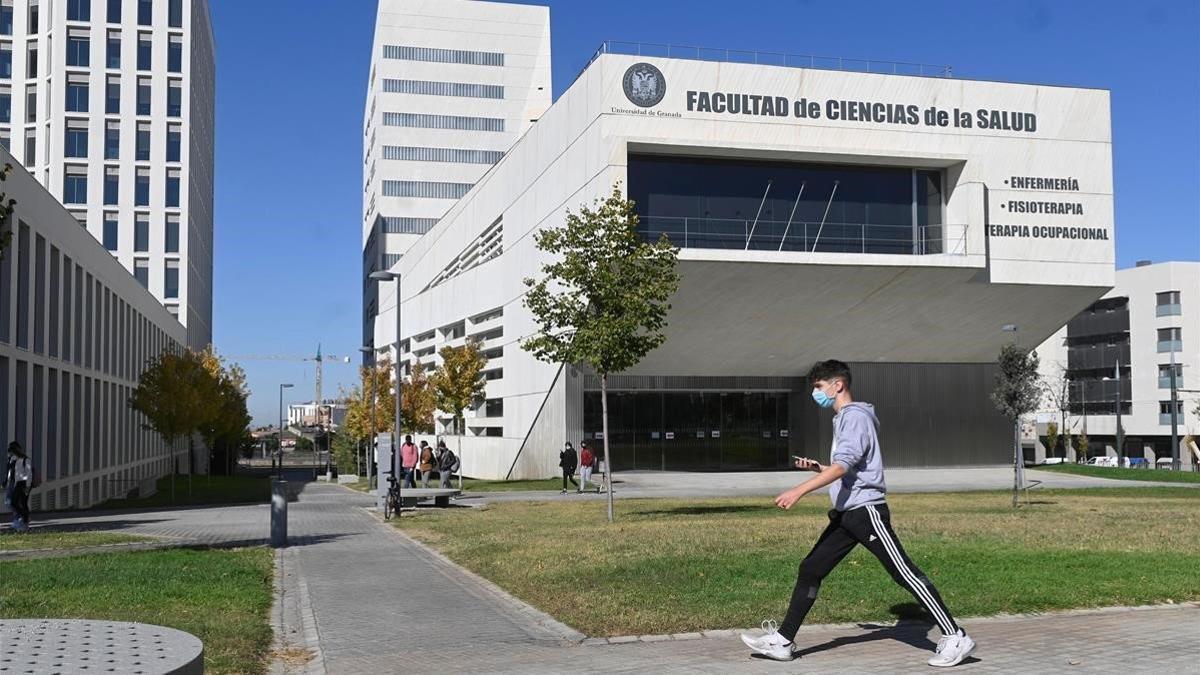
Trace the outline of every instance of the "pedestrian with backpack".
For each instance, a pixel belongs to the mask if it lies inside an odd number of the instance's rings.
[[[456,455],[448,448],[443,440],[439,439],[437,449],[437,457],[436,459],[439,475],[441,489],[447,489],[451,488],[451,480],[454,472],[459,470],[459,461]]]
[[[435,458],[433,449],[428,445],[427,441],[422,440],[420,443],[420,454],[418,468],[420,472],[422,488],[428,488],[435,464]]]
[[[586,440],[581,443],[580,464],[580,483],[578,492],[582,493],[589,490],[588,485],[594,469],[595,457]]]
[[[8,460],[5,481],[6,490],[11,490],[11,504],[15,515],[12,524],[12,530],[20,532],[28,531],[30,514],[29,507],[29,494],[34,485],[34,466],[18,442],[12,441],[7,448]]]

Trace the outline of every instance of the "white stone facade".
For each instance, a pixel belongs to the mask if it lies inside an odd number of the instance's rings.
[[[461,0],[379,0],[363,123],[363,210],[364,344],[370,344],[375,317],[394,323],[393,303],[378,298],[376,284],[366,279],[372,271],[392,268],[399,256],[435,223],[457,199],[497,163],[506,151],[539,119],[551,102],[549,8],[541,6]]]
[[[188,345],[200,348],[212,343],[214,115],[215,77],[214,44],[207,0],[7,0],[1,5],[9,14],[0,24],[0,51],[9,50],[9,77],[0,77],[0,98],[8,94],[9,119],[0,119],[0,132],[12,154],[66,206],[74,216],[188,328]]]
[[[629,187],[631,157],[711,158],[935,171],[942,178],[940,217],[930,248],[892,253],[784,249],[746,240],[746,248],[683,247],[679,255],[682,284],[673,301],[666,343],[628,374],[667,383],[695,378],[729,378],[727,389],[739,389],[738,376],[801,378],[818,358],[889,364],[989,364],[1009,337],[1001,327],[1017,323],[1024,337],[1041,341],[1113,285],[1114,261],[1109,93],[1099,90],[601,54],[510,151],[425,234],[413,243],[395,269],[403,275],[403,358],[436,365],[438,348],[479,336],[490,357],[486,404],[468,414],[462,457],[466,474],[499,479],[553,475],[563,439],[596,438],[581,413],[585,373],[537,361],[517,345],[536,328],[522,301],[525,277],[537,275],[545,256],[534,247],[533,231],[563,222],[565,212],[607,195],[616,183]],[[790,441],[797,451],[822,452],[802,437],[818,440],[817,419],[803,423],[796,399]],[[395,341],[393,322],[380,319],[374,326],[375,345]],[[381,288],[381,306],[392,304],[392,283]],[[874,120],[872,101],[902,106],[883,109]],[[899,385],[897,406],[914,403]],[[1083,212],[1027,214],[1028,208]],[[751,113],[728,111],[732,98]],[[1029,201],[1073,206],[1028,206]],[[844,112],[861,101],[860,113]]]

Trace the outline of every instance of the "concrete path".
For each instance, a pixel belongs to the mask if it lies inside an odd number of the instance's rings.
[[[773,496],[800,483],[811,475],[796,471],[720,473],[629,471],[616,473],[616,495],[623,497],[674,497],[678,498],[756,496]],[[978,467],[973,468],[917,469],[888,469],[887,474],[888,491],[892,493],[1012,490],[1013,474],[1011,467]],[[1102,487],[1184,487],[1200,488],[1200,483],[1171,483],[1106,479],[1030,469],[1026,471],[1026,482],[1041,481],[1041,485],[1032,489],[1063,489]],[[558,491],[469,493],[459,501],[505,501],[529,499],[588,499],[603,498],[593,494],[577,495],[572,489],[567,495],[559,495]]]

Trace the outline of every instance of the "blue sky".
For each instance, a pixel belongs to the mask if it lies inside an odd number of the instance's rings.
[[[1109,88],[1112,92],[1118,267],[1132,266],[1136,260],[1200,259],[1200,2],[1096,2],[1011,0],[1007,2],[838,3],[807,1],[616,0],[537,2],[551,6],[554,96],[568,86],[602,40],[651,42],[952,65],[956,77]],[[362,119],[375,7],[371,0],[211,0],[217,52],[216,207],[214,341],[220,353],[232,355],[310,355],[320,341],[326,353],[356,356],[360,344]],[[295,383],[284,400],[311,400],[315,374],[310,363],[246,360],[252,416],[263,425],[276,419],[279,382]],[[326,365],[326,395],[354,379],[353,365]]]

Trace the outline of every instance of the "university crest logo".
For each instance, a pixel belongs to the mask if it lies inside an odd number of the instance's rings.
[[[640,107],[651,107],[657,105],[664,98],[666,87],[665,78],[660,70],[652,64],[642,62],[630,66],[625,73],[623,79],[623,90],[629,101]]]

